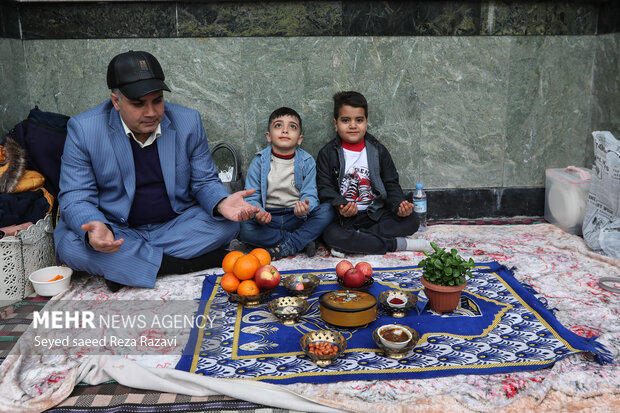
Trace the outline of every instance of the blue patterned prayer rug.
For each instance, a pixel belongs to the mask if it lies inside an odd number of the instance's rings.
[[[310,273],[320,276],[321,284],[309,298],[310,308],[298,324],[289,326],[279,323],[264,304],[254,308],[246,308],[231,302],[219,284],[221,277],[213,276],[205,278],[198,315],[205,319],[204,328],[194,328],[177,369],[220,378],[243,378],[283,384],[299,382],[323,383],[347,380],[403,379],[424,378],[462,374],[487,374],[539,369],[550,366],[563,357],[580,352],[590,352],[599,363],[611,362],[611,354],[593,338],[580,337],[563,327],[549,310],[525,287],[514,278],[510,270],[494,262],[477,264],[463,294],[459,308],[453,313],[439,315],[426,308],[419,312],[414,308],[403,318],[390,317],[379,308],[376,320],[365,327],[352,329],[331,327],[321,319],[318,298],[323,292],[339,289],[334,269],[285,271],[281,274]],[[299,342],[304,333],[325,328],[339,330],[348,341],[345,355],[325,368],[317,367],[301,350]],[[373,340],[372,333],[378,326],[391,323],[406,324],[420,334],[420,341],[406,357],[397,360],[384,356]],[[423,288],[420,282],[422,271],[417,267],[375,268],[374,283],[368,292],[376,296],[386,289],[398,288],[420,294]],[[279,286],[270,299],[288,295],[283,286]]]

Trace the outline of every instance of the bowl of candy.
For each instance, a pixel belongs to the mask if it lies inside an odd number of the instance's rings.
[[[283,283],[289,294],[299,297],[304,298],[308,298],[313,291],[317,288],[320,283],[320,279],[317,275],[313,274],[303,273],[305,274],[292,274],[285,278]]]

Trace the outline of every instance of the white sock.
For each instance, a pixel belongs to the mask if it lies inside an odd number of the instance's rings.
[[[342,258],[345,257],[345,253],[338,251],[332,248],[331,251],[331,255],[338,258]]]
[[[431,247],[430,242],[424,239],[414,239],[406,238],[406,250],[411,251],[433,251],[433,248]]]

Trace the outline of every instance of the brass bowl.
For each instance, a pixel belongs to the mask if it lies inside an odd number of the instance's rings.
[[[239,295],[241,294],[227,292],[229,297],[229,301],[238,303],[245,307],[252,308],[260,305],[267,301],[269,297],[275,289],[265,291],[261,292],[255,295]]]
[[[345,290],[347,289],[349,290],[366,291],[374,284],[374,278],[367,279],[360,287],[349,287],[345,286],[343,279],[337,277],[337,281],[341,289]]]
[[[299,297],[304,298],[308,298],[313,291],[317,288],[320,283],[320,279],[317,275],[313,274],[291,274],[285,278],[283,283],[289,294]],[[297,289],[298,284],[303,284],[304,289]]]
[[[381,292],[378,297],[378,300],[384,310],[393,317],[400,318],[404,317],[408,312],[412,308],[416,305],[418,300],[416,295],[410,292],[394,289]],[[399,298],[405,302],[399,305],[390,303],[390,300],[395,298]]]
[[[268,307],[269,311],[281,322],[286,325],[290,325],[295,324],[300,317],[305,314],[309,307],[309,303],[304,299],[300,297],[280,297],[269,302]]]
[[[304,353],[316,364],[320,367],[325,367],[332,363],[336,359],[344,354],[347,346],[347,342],[341,333],[328,330],[319,330],[304,334],[300,340],[300,345]],[[328,342],[337,346],[338,348],[338,353],[327,355],[317,355],[308,351],[310,343],[319,343],[322,342]]]
[[[380,348],[387,357],[398,359],[405,357],[415,346],[419,340],[419,335],[417,331],[407,326],[401,325],[397,325],[400,327],[410,332],[412,339],[403,347],[399,349],[387,347],[383,343],[379,336],[378,331],[384,326],[377,327],[373,332],[373,338],[378,347]]]

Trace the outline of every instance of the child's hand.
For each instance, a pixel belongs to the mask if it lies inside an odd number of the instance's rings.
[[[267,224],[271,222],[271,214],[263,210],[260,210],[255,216],[256,221],[261,224]]]
[[[358,213],[358,209],[356,203],[354,202],[348,202],[347,204],[339,206],[338,210],[341,215],[345,217],[350,217],[354,216]]]
[[[406,200],[405,200],[400,203],[397,213],[398,217],[406,217],[410,215],[413,211],[413,207],[414,207],[412,203]]]
[[[294,214],[297,216],[302,216],[307,215],[310,210],[309,207],[309,200],[307,199],[304,201],[297,201],[295,206],[294,209]]]

